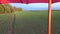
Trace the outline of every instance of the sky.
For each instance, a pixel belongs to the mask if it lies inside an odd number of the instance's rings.
[[[48,10],[48,3],[34,3],[28,4],[16,3],[10,3],[10,5],[14,7],[21,8],[24,10]],[[52,10],[60,10],[60,2],[56,2],[58,3],[53,3],[52,6]]]

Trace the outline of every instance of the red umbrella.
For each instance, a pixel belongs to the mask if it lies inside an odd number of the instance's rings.
[[[1,4],[6,3],[48,3],[50,1],[48,0],[0,0],[0,2]],[[52,3],[59,2],[60,0],[52,0]]]
[[[0,0],[1,5],[2,4],[9,3],[23,3],[27,4],[32,3],[49,3],[48,10],[48,34],[51,34],[51,4],[56,2],[60,2],[60,0]]]

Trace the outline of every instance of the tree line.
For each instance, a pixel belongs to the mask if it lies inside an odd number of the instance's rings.
[[[22,8],[20,8],[12,7],[11,5],[7,4],[0,4],[0,13],[12,13],[16,11],[22,11]]]

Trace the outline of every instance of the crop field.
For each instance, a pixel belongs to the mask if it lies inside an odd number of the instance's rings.
[[[48,11],[24,11],[22,12],[15,12],[14,14],[13,23],[12,21],[12,25],[11,28],[12,26],[11,34],[47,34],[47,30],[48,20]],[[52,12],[52,34],[60,34],[60,10],[55,10],[53,11]],[[4,34],[5,32],[11,17],[10,14],[0,14],[0,34]]]
[[[10,15],[8,14],[0,14],[0,34],[4,34],[5,31],[8,24],[10,20]]]

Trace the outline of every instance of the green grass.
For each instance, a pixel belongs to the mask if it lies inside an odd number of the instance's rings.
[[[37,12],[36,10],[35,12],[31,11],[27,11],[25,12],[19,12],[21,13],[17,12],[16,13],[17,18],[16,16],[15,26],[16,30],[16,34],[23,34],[21,33],[26,34],[47,34],[47,22],[48,24],[47,19],[48,18],[47,15],[48,15],[47,11],[38,12],[40,11]],[[54,10],[52,13],[52,34],[60,34],[60,10]]]
[[[23,12],[16,12],[14,13],[16,17],[15,18],[13,25],[13,28],[15,29],[13,29],[15,33],[12,34],[47,34],[47,27],[48,23],[47,25],[48,21],[47,23],[48,17],[48,12],[46,11],[34,11],[36,12],[32,11],[27,11]],[[52,13],[52,34],[60,34],[60,10],[56,11],[58,10],[54,10]],[[1,23],[0,28],[0,34],[5,34],[3,33],[6,29],[7,25],[10,18],[10,15],[8,14],[0,14],[0,25]]]
[[[53,11],[52,14],[52,34],[60,34],[60,11],[59,10],[57,11]]]
[[[4,33],[9,22],[10,16],[9,14],[0,14],[0,34],[4,34]]]
[[[33,12],[31,11],[32,12],[28,11],[30,12],[27,11],[25,12],[19,12],[21,13],[17,12],[15,13],[16,15],[15,27],[17,31],[16,30],[16,34],[47,34],[47,15],[48,15],[47,11],[43,11],[39,12],[40,11],[36,12],[38,11]]]

